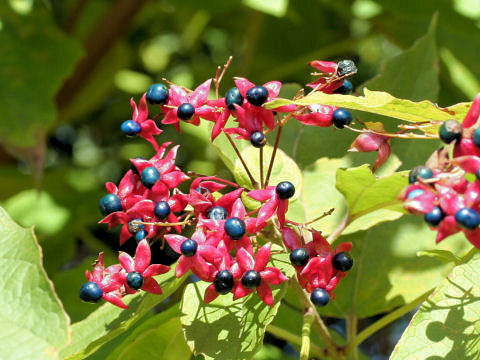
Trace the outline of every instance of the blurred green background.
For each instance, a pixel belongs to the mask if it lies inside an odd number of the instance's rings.
[[[107,181],[117,182],[129,165],[127,159],[137,156],[151,157],[151,147],[140,139],[127,139],[118,131],[121,122],[131,117],[130,98],[138,99],[151,83],[167,78],[171,81],[192,88],[215,74],[215,68],[232,55],[234,60],[222,85],[222,93],[233,85],[231,76],[244,76],[256,83],[279,80],[285,83],[304,84],[312,79],[307,63],[314,59],[337,61],[344,58],[354,59],[360,72],[351,80],[356,87],[380,73],[384,62],[399,54],[426,33],[433,14],[438,13],[436,33],[435,62],[438,73],[433,84],[418,84],[418,80],[396,84],[382,84],[395,95],[411,94],[413,88],[428,90],[409,97],[413,100],[431,99],[444,106],[463,101],[470,101],[480,89],[480,0],[404,0],[400,1],[344,0],[241,0],[115,0],[5,0],[0,5],[0,204],[22,225],[34,225],[44,253],[44,264],[72,320],[83,319],[94,307],[78,302],[77,291],[84,279],[83,274],[100,250],[106,251],[107,262],[114,261],[117,239],[115,234],[96,224],[101,217],[97,202],[105,192],[103,184]],[[168,126],[160,137],[182,144],[177,163],[183,168],[201,173],[231,177],[210,145],[205,132],[192,126],[184,126],[181,136]],[[329,155],[343,156],[355,134],[347,134],[337,146],[329,147]],[[370,350],[379,359],[390,350],[380,348]],[[425,159],[429,152],[422,152],[417,159]],[[422,66],[419,58],[411,67]],[[412,164],[404,160],[405,169]]]

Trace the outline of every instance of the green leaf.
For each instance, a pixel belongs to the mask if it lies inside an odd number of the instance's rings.
[[[243,0],[242,2],[243,4],[261,12],[278,17],[283,17],[287,12],[288,7],[289,3],[289,0]]]
[[[108,356],[107,360],[136,360],[140,358],[169,360],[188,359],[191,353],[186,343],[184,338],[180,321],[180,312],[176,303],[171,308],[150,318],[141,324]]]
[[[272,321],[276,314],[286,290],[287,283],[277,286],[272,286],[272,291],[274,298],[275,307],[270,307],[263,303],[257,294],[253,293],[241,299],[232,300],[232,294],[222,295],[209,304],[203,302],[205,290],[210,284],[203,282],[197,282],[186,287],[181,306],[182,313],[181,320],[185,337],[190,348],[195,354],[203,354],[205,358],[218,360],[227,359],[251,359],[255,353],[261,349],[266,326]],[[292,276],[294,269],[289,263],[287,254],[272,254],[272,264],[277,267],[287,276]],[[277,246],[273,246],[272,249],[275,253],[281,249]]]
[[[0,350],[2,357],[10,359],[57,359],[58,349],[69,341],[69,319],[55,293],[51,282],[42,266],[42,254],[32,230],[23,228],[12,221],[3,208],[0,208],[0,268],[2,272],[0,278],[0,286],[2,293],[0,300],[3,315],[0,321]]]
[[[56,121],[56,113],[54,98],[63,81],[70,73],[82,53],[80,45],[74,40],[67,37],[56,27],[49,13],[39,6],[36,10],[24,16],[15,13],[5,4],[1,4],[0,9],[0,16],[2,23],[2,28],[0,32],[0,81],[3,85],[0,89],[0,108],[2,108],[2,120],[0,124],[0,138],[12,146],[31,147],[35,145],[40,137]]]
[[[417,256],[424,256],[436,258],[445,263],[452,263],[456,265],[460,264],[461,262],[461,258],[460,258],[451,252],[450,251],[442,250],[428,250],[424,251],[417,252]]]
[[[390,359],[394,360],[407,359],[477,359],[480,351],[480,344],[478,340],[480,335],[479,319],[480,307],[480,287],[478,279],[480,278],[480,255],[477,251],[470,260],[463,264],[456,266],[448,277],[442,281],[436,290],[423,304],[411,321],[402,337],[396,346]]]
[[[107,303],[98,308],[85,319],[72,325],[72,342],[61,350],[60,355],[61,359],[82,359],[93,353],[97,350],[104,344],[128,329],[155,306],[160,303],[173,293],[183,282],[185,278],[176,279],[174,273],[174,267],[168,273],[155,277],[159,283],[163,291],[163,295],[156,295],[143,292],[125,297],[124,302],[129,306],[129,310],[124,310]]]

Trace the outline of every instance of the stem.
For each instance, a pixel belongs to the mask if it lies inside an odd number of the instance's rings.
[[[247,166],[246,163],[240,153],[238,149],[230,135],[228,133],[224,132],[224,133],[232,146],[235,152],[239,158],[249,178],[251,183],[254,188],[258,188],[258,184],[254,179]]]
[[[266,331],[278,338],[285,340],[293,344],[300,346],[302,345],[302,339],[301,337],[275,325],[271,324],[267,327]],[[320,358],[323,358],[325,355],[325,351],[315,344],[311,342],[310,346],[310,350],[313,356]]]
[[[358,320],[355,314],[353,312],[348,316],[347,321],[347,341],[350,342],[356,337],[357,331]],[[358,351],[356,345],[355,347],[351,349],[352,355],[352,360],[358,360]]]
[[[274,146],[267,174],[265,182],[265,187],[267,187],[269,182],[270,176],[272,171],[275,158],[278,147],[281,134],[282,133],[283,125],[280,125],[278,129],[278,130]]]
[[[135,224],[152,225],[162,227],[178,226],[185,225],[190,225],[193,221],[193,219],[186,219],[185,221],[173,223],[153,222],[134,221],[131,223]]]
[[[304,314],[302,330],[302,341],[300,353],[300,360],[307,360],[309,359],[310,349],[311,344],[310,341],[310,336],[311,326],[313,322],[314,318],[314,316],[311,308],[309,308]]]
[[[197,173],[192,171],[188,171],[187,174],[190,177],[204,177],[209,179],[207,180],[214,180],[220,182],[222,182],[233,187],[237,188],[241,187],[239,185],[235,183],[228,180],[223,179],[216,176],[212,176],[200,174]]]
[[[259,149],[259,153],[260,175],[260,182],[262,190],[264,188],[264,184],[263,163],[263,147],[260,147]]]
[[[305,223],[303,224],[306,226],[311,224],[327,216],[331,215],[334,211],[336,209],[332,208],[331,209],[325,212],[320,216],[312,220]]]
[[[233,59],[233,56],[230,56],[225,64],[224,63],[223,70],[220,72],[221,67],[219,66],[218,66],[215,78],[214,80],[215,86],[216,99],[220,98],[219,97],[219,86],[225,74]]]
[[[347,227],[351,220],[349,214],[347,214],[344,219],[332,233],[328,236],[327,241],[331,244],[338,238],[346,227]]]
[[[387,325],[414,309],[425,301],[429,295],[433,293],[434,289],[431,289],[417,298],[411,302],[399,308],[383,317],[362,331],[349,343],[345,349],[345,353],[349,353],[369,337],[376,332]]]

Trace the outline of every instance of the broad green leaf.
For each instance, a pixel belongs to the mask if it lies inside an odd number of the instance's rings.
[[[187,344],[195,354],[203,354],[205,358],[218,360],[227,359],[250,359],[261,349],[266,326],[272,321],[276,314],[286,290],[287,283],[272,287],[275,306],[270,307],[263,303],[256,292],[240,299],[232,300],[232,294],[222,295],[209,304],[203,302],[205,290],[209,284],[199,281],[186,287],[181,306],[182,313],[181,320]],[[279,269],[287,276],[292,276],[294,269],[289,263],[287,254],[272,254],[272,264]],[[273,246],[272,250],[276,252],[281,248],[277,246]]]
[[[54,98],[64,79],[69,75],[82,52],[78,43],[64,35],[55,25],[51,16],[43,7],[38,6],[35,11],[23,16],[15,13],[4,2],[0,7],[0,16],[2,23],[2,28],[0,32],[0,81],[3,85],[0,89],[0,108],[2,108],[2,119],[0,123],[0,138],[8,144],[23,147],[31,147],[35,145],[40,137],[56,121],[56,113]]]
[[[143,292],[125,297],[124,302],[130,307],[126,311],[108,303],[103,305],[91,314],[85,319],[72,325],[72,342],[61,350],[60,355],[61,359],[82,359],[93,353],[97,350],[104,344],[128,329],[155,306],[164,300],[174,292],[183,282],[185,278],[176,279],[174,273],[174,267],[167,273],[156,277],[163,291],[163,295],[156,295]]]
[[[178,305],[174,304],[171,308],[152,317],[138,326],[108,357],[107,360],[136,360],[140,358],[169,360],[188,359],[191,353],[185,341],[182,330]]]
[[[417,256],[424,256],[436,258],[446,263],[452,263],[456,265],[460,264],[461,262],[461,258],[460,258],[451,252],[446,250],[424,250],[426,251],[421,251],[417,253]]]
[[[479,318],[480,308],[480,287],[479,283],[480,273],[480,255],[477,251],[466,263],[456,266],[447,278],[443,280],[435,291],[423,304],[414,316],[402,337],[396,346],[390,359],[394,360],[415,359],[427,359],[431,360],[450,359],[477,359],[480,353],[480,344],[478,340],[480,336]]]
[[[0,268],[2,272],[0,278],[0,286],[2,293],[0,300],[3,315],[0,320],[0,351],[3,357],[10,360],[37,359],[56,359],[60,347],[68,343],[70,337],[69,328],[69,319],[55,293],[51,282],[42,266],[42,254],[32,230],[23,228],[13,222],[4,209],[0,207]]]
[[[344,317],[353,312],[360,318],[368,317],[373,315],[390,311],[396,307],[406,304],[437,285],[453,267],[452,263],[447,264],[435,258],[418,257],[417,252],[430,249],[447,250],[460,256],[464,254],[471,246],[462,233],[448,238],[438,244],[435,243],[436,232],[430,230],[421,217],[405,216],[396,221],[382,224],[368,230],[341,237],[334,245],[344,241],[350,241],[354,244],[351,253],[354,259],[354,265],[346,277],[339,284],[335,291],[337,298],[320,311],[324,314],[332,316]]]

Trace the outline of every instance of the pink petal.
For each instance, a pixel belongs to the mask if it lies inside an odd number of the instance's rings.
[[[391,150],[390,145],[388,141],[385,141],[385,142],[381,144],[379,150],[377,158],[374,163],[372,169],[373,173],[374,172],[382,165],[387,161],[391,153]]]
[[[294,116],[297,120],[306,125],[310,125],[322,127],[328,127],[332,125],[333,124],[332,119],[332,114],[324,114],[317,112],[314,112],[310,113]]]
[[[144,278],[146,278],[154,276],[161,274],[167,273],[170,269],[170,267],[162,264],[153,264],[149,266],[148,266],[142,274]]]
[[[285,215],[288,210],[288,206],[289,202],[288,199],[279,199],[278,201],[277,216],[281,227],[283,227],[285,223]]]
[[[241,248],[245,249],[248,253],[253,253],[253,248],[252,243],[249,237],[247,236],[245,236],[240,239],[241,240],[232,241],[237,249]]]
[[[248,196],[256,200],[261,202],[269,200],[273,195],[275,188],[274,186],[269,186],[267,189],[263,190],[253,190],[248,192],[247,195]]]
[[[271,109],[274,111],[283,113],[292,112],[297,110],[297,105],[293,104],[288,104],[290,105],[286,105],[278,107]]]
[[[480,157],[474,156],[462,156],[460,157],[454,158],[451,162],[454,164],[459,166],[464,170],[469,173],[475,174],[480,168]]]
[[[240,248],[237,252],[236,257],[241,270],[244,272],[250,270],[254,269],[255,263],[253,256],[246,250],[244,248]]]
[[[144,93],[140,100],[139,105],[138,112],[138,116],[134,119],[133,120],[141,124],[143,129],[143,122],[148,119],[148,108],[146,100],[146,93]]]
[[[269,220],[273,215],[278,206],[279,201],[274,198],[272,198],[261,207],[259,213],[258,213],[256,222],[257,226],[259,226],[263,223]]]
[[[162,182],[166,184],[168,188],[172,189],[179,186],[181,183],[189,179],[189,177],[181,171],[172,171],[172,172],[162,175]]]
[[[128,253],[124,252],[121,251],[118,258],[120,263],[127,273],[135,271],[135,262],[131,256]]]
[[[245,78],[240,77],[236,77],[234,80],[236,86],[239,90],[241,94],[245,99],[246,97],[246,93],[249,89],[254,87],[255,85],[247,79]]]
[[[212,265],[207,264],[207,263],[203,257],[197,252],[192,258],[192,271],[201,279],[205,281],[209,281],[210,280],[215,269]]]
[[[231,217],[236,217],[242,219],[244,219],[246,214],[246,211],[242,201],[239,197],[233,204],[232,206]],[[244,190],[242,189],[237,189],[240,190]]]
[[[309,61],[309,65],[323,72],[328,74],[333,73],[335,72],[338,66],[337,63],[328,61],[315,60],[310,62]]]
[[[154,278],[150,277],[144,279],[144,283],[141,289],[148,292],[155,294],[162,294],[162,292],[161,288],[158,283]]]
[[[472,183],[469,183],[465,192],[464,197],[465,203],[467,207],[477,207],[480,203],[480,182],[477,180]]]
[[[350,242],[343,242],[336,247],[335,252],[335,253],[344,252],[350,252],[352,248],[352,243]]]
[[[478,120],[478,118],[480,114],[480,94],[477,94],[475,97],[471,107],[470,108],[463,122],[462,127],[464,128],[468,128],[476,124]]]
[[[477,229],[470,231],[464,231],[465,235],[467,238],[471,243],[473,245],[477,248],[480,248],[480,228],[477,228]]]
[[[188,239],[188,238],[185,237],[180,235],[170,234],[169,235],[165,235],[165,239],[168,243],[169,245],[176,253],[181,254],[181,247],[182,243]]]
[[[116,306],[124,309],[128,309],[128,306],[124,304],[122,300],[119,296],[112,293],[105,293],[101,296],[104,300],[109,302]]]
[[[169,96],[168,105],[177,106],[179,106],[184,103],[188,103],[189,101],[187,92],[181,87],[175,85],[171,85],[169,91]]]
[[[264,303],[271,307],[273,307],[274,306],[272,292],[270,288],[267,284],[263,283],[261,283],[259,287],[257,289],[257,293]]]
[[[241,283],[242,282],[238,282],[235,286],[233,290],[234,296],[235,301],[236,299],[244,297],[248,295],[254,291],[254,289],[248,289],[244,287]]]
[[[132,235],[128,229],[128,225],[123,225],[120,232],[119,244],[122,245],[128,240],[132,237]]]
[[[262,108],[261,107],[258,117],[262,123],[266,125],[271,131],[275,126],[275,118],[273,114],[273,110],[266,110]],[[260,130],[262,129],[257,129]]]
[[[262,271],[266,266],[270,258],[271,250],[271,244],[272,243],[268,242],[258,250],[255,261],[254,270],[257,271]]]
[[[438,233],[436,239],[437,243],[441,241],[447,237],[456,233],[460,231],[460,228],[456,222],[455,217],[452,215],[448,215],[443,219],[438,228]]]
[[[118,188],[117,190],[117,186],[114,183],[110,182],[106,182],[105,185],[107,192],[111,193],[112,194],[117,194]]]
[[[446,214],[451,215],[455,215],[456,212],[461,209],[465,207],[465,205],[462,196],[452,191],[440,197],[440,205],[442,209]]]
[[[114,291],[118,289],[125,283],[126,277],[126,273],[115,273],[104,277],[104,278],[101,283],[101,287],[104,292],[110,292]]]
[[[321,256],[325,256],[333,254],[333,250],[331,246],[327,241],[321,234],[321,232],[314,230],[312,230],[312,237],[315,250],[317,254]]]
[[[223,129],[224,132],[228,134],[233,134],[239,135],[235,138],[238,139],[250,140],[250,132],[244,129],[240,128],[226,128],[228,129]]]
[[[209,79],[197,87],[193,93],[194,94],[191,94],[189,102],[196,108],[204,104],[207,100],[212,79]]]
[[[178,261],[177,268],[176,266],[175,273],[176,277],[179,278],[186,274],[191,268],[192,266],[192,258],[190,257],[181,256]]]
[[[282,230],[282,236],[284,244],[291,250],[295,250],[301,246],[300,237],[294,230],[288,227],[284,227]]]
[[[282,85],[283,84],[279,81],[272,81],[267,83],[266,82],[263,86],[266,88],[267,88],[269,95],[270,98],[274,98],[277,97],[280,92]]]
[[[262,280],[269,284],[276,285],[280,284],[288,280],[288,279],[279,269],[272,267],[267,267],[266,269],[260,272],[260,273]]]
[[[225,111],[220,114],[215,121],[215,123],[212,129],[211,139],[212,143],[218,135],[220,135],[228,120],[230,113],[230,112],[225,110]]]
[[[471,138],[462,138],[462,139],[459,143],[455,144],[454,153],[454,158],[464,155],[474,155],[478,157],[480,157],[480,149],[476,147],[476,146]]]
[[[240,213],[242,212],[241,207],[243,207],[243,211],[245,211],[243,204],[241,201],[240,197],[242,193],[244,190],[243,188],[239,188],[226,194],[221,197],[215,202],[215,206],[220,206],[225,208],[226,209],[232,209],[235,206],[239,208],[237,209]],[[236,215],[230,214],[230,216],[238,216]],[[240,199],[240,203],[236,203],[239,201]]]
[[[215,290],[214,284],[210,284],[207,288],[206,287],[204,299],[204,303],[208,304],[209,303],[216,299],[219,295]]]
[[[93,281],[99,283],[101,282],[103,278],[104,266],[104,262],[103,257],[104,259],[104,253],[102,252],[100,253],[99,253],[98,257],[93,267],[93,274],[91,274],[91,279],[88,280]],[[86,278],[89,278],[88,274]]]

